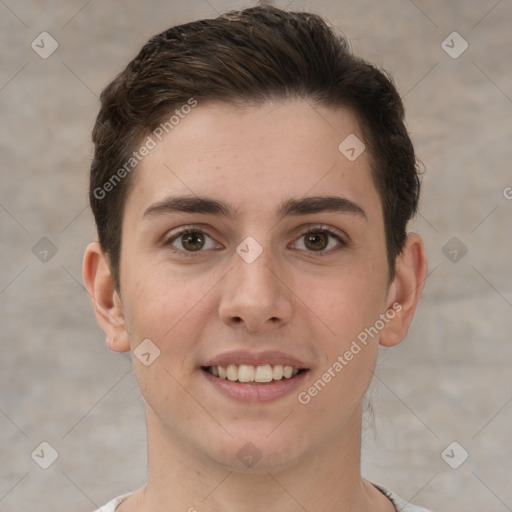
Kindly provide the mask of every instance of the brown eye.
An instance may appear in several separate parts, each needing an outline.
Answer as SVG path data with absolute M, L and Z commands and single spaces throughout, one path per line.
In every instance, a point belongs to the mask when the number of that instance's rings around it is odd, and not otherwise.
M 219 250 L 223 248 L 222 245 L 218 244 L 214 239 L 203 230 L 194 226 L 186 227 L 168 237 L 164 242 L 164 245 L 177 255 L 185 257 L 190 256 L 199 256 L 207 254 L 213 250 Z
M 343 236 L 333 229 L 324 225 L 320 226 L 312 226 L 297 239 L 294 245 L 294 248 L 311 253 L 316 252 L 320 256 L 331 254 L 340 249 L 347 247 L 347 243 Z
M 328 245 L 329 241 L 329 234 L 322 232 L 311 232 L 306 234 L 304 238 L 304 242 L 307 248 L 314 251 L 321 251 L 325 249 Z
M 182 235 L 181 245 L 185 249 L 189 251 L 199 251 L 204 247 L 205 243 L 205 238 L 203 233 L 199 231 L 191 232 Z

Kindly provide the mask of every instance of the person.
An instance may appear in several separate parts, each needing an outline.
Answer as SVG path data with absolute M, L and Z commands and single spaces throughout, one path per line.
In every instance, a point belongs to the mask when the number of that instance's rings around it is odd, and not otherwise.
M 171 28 L 151 38 L 121 73 L 102 92 L 100 110 L 92 133 L 95 151 L 91 167 L 89 197 L 100 240 L 86 247 L 82 274 L 109 348 L 117 352 L 131 351 L 136 377 L 145 403 L 148 444 L 148 484 L 106 504 L 100 512 L 326 511 L 425 512 L 387 489 L 362 477 L 360 459 L 364 401 L 374 371 L 379 345 L 393 347 L 405 338 L 426 279 L 427 263 L 422 238 L 406 229 L 417 210 L 420 190 L 419 166 L 404 121 L 404 107 L 390 76 L 350 52 L 348 41 L 317 14 L 284 10 L 262 4 Z

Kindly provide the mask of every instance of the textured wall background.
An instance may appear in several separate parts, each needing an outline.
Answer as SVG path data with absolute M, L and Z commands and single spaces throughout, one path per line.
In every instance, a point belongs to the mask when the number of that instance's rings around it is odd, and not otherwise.
M 410 336 L 396 349 L 384 350 L 371 394 L 376 416 L 375 429 L 366 430 L 363 458 L 366 478 L 394 489 L 405 498 L 439 511 L 512 511 L 512 442 L 509 429 L 512 422 L 512 275 L 511 271 L 512 227 L 512 122 L 512 4 L 510 0 L 439 1 L 407 0 L 369 1 L 277 1 L 277 5 L 293 10 L 310 10 L 325 16 L 351 39 L 355 51 L 391 72 L 406 103 L 408 124 L 425 170 L 422 210 L 412 227 L 425 238 L 431 271 Z M 108 352 L 81 279 L 81 260 L 86 244 L 96 236 L 86 198 L 87 176 L 91 155 L 90 133 L 97 110 L 99 92 L 151 35 L 172 25 L 251 5 L 247 2 L 219 0 L 162 1 L 0 0 L 0 241 L 0 303 L 2 323 L 0 353 L 0 511 L 90 510 L 116 496 L 145 483 L 145 432 L 143 406 L 128 356 Z

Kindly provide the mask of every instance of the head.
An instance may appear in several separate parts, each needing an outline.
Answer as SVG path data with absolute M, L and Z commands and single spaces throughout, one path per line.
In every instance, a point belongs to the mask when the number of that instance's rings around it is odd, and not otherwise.
M 101 244 L 108 257 L 118 290 L 124 206 L 141 155 L 139 151 L 154 131 L 153 140 L 158 144 L 160 136 L 170 132 L 195 105 L 213 102 L 235 105 L 259 105 L 271 100 L 302 99 L 316 106 L 348 109 L 356 116 L 370 158 L 372 177 L 380 198 L 384 220 L 389 277 L 393 278 L 396 258 L 404 248 L 407 223 L 416 212 L 420 189 L 414 149 L 404 124 L 404 107 L 390 77 L 350 52 L 348 42 L 334 31 L 317 15 L 306 13 L 291 13 L 267 6 L 231 12 L 212 20 L 202 20 L 171 28 L 149 40 L 140 53 L 101 93 L 101 107 L 93 132 L 95 154 L 91 168 L 89 197 Z
M 371 379 L 379 345 L 393 346 L 406 336 L 426 275 L 424 248 L 418 235 L 407 235 L 407 223 L 417 209 L 419 186 L 414 150 L 404 125 L 404 108 L 390 77 L 349 52 L 348 43 L 314 14 L 285 12 L 274 7 L 257 7 L 168 29 L 150 40 L 132 62 L 101 94 L 101 108 L 94 130 L 95 155 L 91 171 L 90 198 L 100 240 L 87 249 L 83 275 L 111 350 L 133 351 L 137 377 L 148 407 L 148 427 L 161 439 L 178 439 L 204 461 L 240 466 L 235 453 L 249 441 L 266 456 L 260 468 L 288 467 L 326 450 L 349 432 L 357 432 L 362 399 Z M 246 393 L 244 386 L 226 389 L 214 373 L 227 364 L 265 367 L 283 364 L 301 371 L 282 389 L 295 391 L 266 400 Z M 284 408 L 297 411 L 277 430 Z M 147 366 L 137 355 L 137 349 L 145 354 Z M 357 442 L 346 445 L 357 452 Z

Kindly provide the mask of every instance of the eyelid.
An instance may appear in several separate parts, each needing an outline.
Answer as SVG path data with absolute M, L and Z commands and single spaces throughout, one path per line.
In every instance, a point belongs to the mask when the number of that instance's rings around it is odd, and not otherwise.
M 307 234 L 313 232 L 324 232 L 336 239 L 339 244 L 339 247 L 325 251 L 304 251 L 309 254 L 322 256 L 323 255 L 327 255 L 349 245 L 349 241 L 348 237 L 344 232 L 333 227 L 328 225 L 322 224 L 317 224 L 315 225 L 308 225 L 300 231 L 301 234 L 297 237 L 293 243 Z
M 324 231 L 329 233 L 342 239 L 346 242 L 348 242 L 348 236 L 341 230 L 332 226 L 325 224 L 309 224 L 305 226 L 302 230 L 302 234 L 306 234 L 313 231 Z
M 203 249 L 196 251 L 188 251 L 174 247 L 172 244 L 173 243 L 182 236 L 189 233 L 200 232 L 215 242 L 216 244 L 221 245 L 208 231 L 208 228 L 202 225 L 186 225 L 167 232 L 162 239 L 162 244 L 170 250 L 181 255 L 190 256 L 196 256 L 204 251 Z M 217 248 L 213 250 L 218 250 Z
M 171 230 L 166 232 L 163 237 L 164 240 L 169 240 L 178 236 L 184 233 L 194 231 L 199 231 L 208 234 L 208 228 L 203 225 L 197 224 L 189 224 L 187 225 L 183 225 Z

